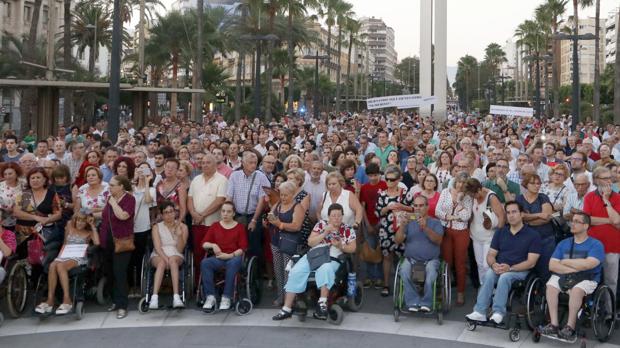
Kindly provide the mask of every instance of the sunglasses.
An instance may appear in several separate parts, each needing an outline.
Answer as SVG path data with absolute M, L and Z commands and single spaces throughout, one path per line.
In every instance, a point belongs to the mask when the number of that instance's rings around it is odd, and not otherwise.
M 387 178 L 386 176 L 386 181 L 390 182 L 394 182 L 399 180 L 400 179 L 399 177 L 393 178 Z

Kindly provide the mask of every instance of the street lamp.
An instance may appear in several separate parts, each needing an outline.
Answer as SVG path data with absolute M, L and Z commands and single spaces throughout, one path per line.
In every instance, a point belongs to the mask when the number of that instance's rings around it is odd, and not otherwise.
M 574 132 L 579 119 L 580 109 L 579 105 L 580 103 L 580 84 L 579 80 L 578 47 L 578 40 L 593 40 L 597 38 L 593 33 L 588 33 L 580 35 L 576 35 L 576 28 L 572 30 L 574 34 L 554 33 L 553 38 L 556 40 L 571 40 L 573 45 L 573 64 L 572 99 L 572 123 L 571 128 Z
M 315 55 L 304 55 L 303 58 L 306 59 L 315 59 L 315 74 L 313 104 L 314 104 L 313 108 L 314 114 L 315 119 L 319 120 L 319 105 L 318 101 L 319 87 L 319 60 L 329 59 L 329 55 L 319 55 L 318 49 Z
M 269 41 L 271 42 L 276 41 L 280 38 L 273 34 L 268 34 L 266 35 L 245 35 L 241 36 L 241 40 L 246 40 L 257 41 L 256 62 L 255 83 L 254 100 L 254 104 L 255 116 L 260 118 L 261 114 L 260 82 L 261 64 L 261 41 Z
M 505 91 L 504 80 L 508 79 L 512 79 L 512 77 L 507 75 L 500 75 L 497 77 L 501 82 L 501 86 L 502 92 L 501 90 L 502 97 L 502 101 L 501 99 L 502 105 L 505 105 Z

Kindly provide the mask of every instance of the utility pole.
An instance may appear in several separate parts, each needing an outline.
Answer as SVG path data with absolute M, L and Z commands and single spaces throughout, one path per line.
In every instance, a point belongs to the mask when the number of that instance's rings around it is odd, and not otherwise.
M 197 0 L 197 27 L 199 28 L 197 31 L 197 42 L 194 60 L 194 68 L 192 74 L 192 89 L 200 89 L 202 84 L 202 75 L 203 61 L 202 57 L 203 51 L 203 32 L 202 28 L 204 27 L 203 20 L 204 22 L 204 0 Z M 197 122 L 202 122 L 202 94 L 192 93 L 192 119 Z
M 120 0 L 114 0 L 113 19 L 112 41 L 111 60 L 109 95 L 108 127 L 107 128 L 109 140 L 114 144 L 117 140 L 120 123 L 120 69 L 121 51 L 122 37 L 121 33 L 122 27 L 120 8 Z
M 143 86 L 144 82 L 145 68 L 144 54 L 145 40 L 145 0 L 140 0 L 139 17 L 140 15 L 139 24 L 139 73 L 138 86 Z

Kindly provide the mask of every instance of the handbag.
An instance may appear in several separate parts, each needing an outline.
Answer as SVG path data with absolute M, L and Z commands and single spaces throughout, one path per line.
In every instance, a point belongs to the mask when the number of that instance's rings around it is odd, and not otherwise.
M 586 272 L 572 272 L 574 273 L 560 274 L 559 277 L 558 283 L 562 292 L 566 292 L 572 288 L 577 284 L 585 280 L 590 280 L 590 275 Z M 571 242 L 571 246 L 569 256 L 571 259 L 573 255 L 574 245 L 574 237 Z
M 330 245 L 326 245 L 324 246 L 318 246 L 313 248 L 308 251 L 306 255 L 311 271 L 314 271 L 320 267 L 324 264 L 331 261 L 329 252 L 330 248 Z
M 485 210 L 483 213 L 483 227 L 488 230 L 493 230 L 491 229 L 496 228 L 499 221 L 497 216 L 491 208 L 490 205 L 490 200 L 491 196 L 494 196 L 494 194 L 489 194 L 487 198 L 487 205 Z
M 293 255 L 298 252 L 298 248 L 300 241 L 300 233 L 288 232 L 280 231 L 279 248 L 282 253 L 289 255 Z
M 561 216 L 553 216 L 550 222 L 551 222 L 553 229 L 556 242 L 557 243 L 573 234 L 570 231 L 570 227 L 565 219 Z M 563 186 L 556 196 L 552 204 L 554 206 L 561 193 L 564 190 L 565 186 Z
M 42 239 L 37 235 L 34 238 L 27 242 L 28 254 L 28 263 L 31 265 L 42 265 L 44 257 L 44 243 Z
M 360 257 L 362 261 L 375 264 L 382 262 L 383 256 L 381 249 L 380 243 L 377 243 L 376 248 L 371 248 L 368 241 L 364 241 L 360 250 Z M 365 237 L 365 234 L 371 235 L 372 228 L 367 219 L 365 215 L 360 226 L 361 235 Z
M 110 235 L 113 237 L 114 245 L 114 253 L 119 254 L 117 253 L 130 252 L 135 250 L 134 237 L 133 233 L 131 236 L 121 238 L 115 238 L 112 232 L 111 215 L 113 212 L 111 208 L 109 208 L 108 221 L 108 227 Z

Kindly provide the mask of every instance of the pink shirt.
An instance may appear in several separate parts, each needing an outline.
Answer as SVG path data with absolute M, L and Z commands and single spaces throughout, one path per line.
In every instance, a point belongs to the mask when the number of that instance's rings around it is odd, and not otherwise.
M 229 166 L 222 162 L 222 163 L 219 164 L 217 168 L 217 172 L 221 174 L 227 178 L 228 179 L 233 171 Z

